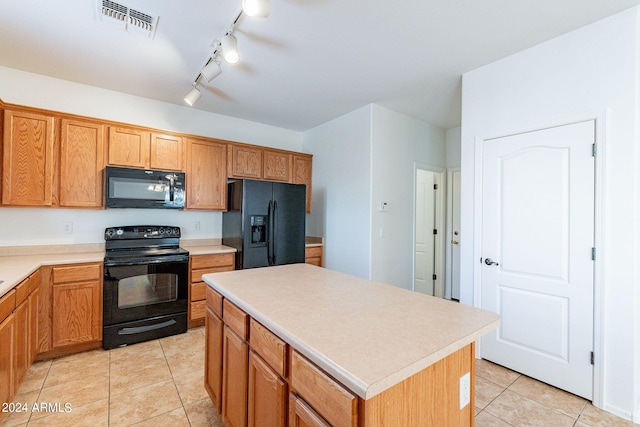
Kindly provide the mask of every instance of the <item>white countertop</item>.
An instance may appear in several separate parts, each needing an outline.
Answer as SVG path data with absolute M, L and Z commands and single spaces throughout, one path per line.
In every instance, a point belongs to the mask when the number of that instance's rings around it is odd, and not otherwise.
M 24 246 L 14 247 L 0 247 L 0 298 L 42 266 L 94 262 L 103 262 L 105 254 L 103 244 L 69 244 L 65 245 Z M 209 240 L 183 240 L 180 246 L 189 251 L 190 255 L 196 255 L 235 252 L 234 248 L 219 244 L 219 238 Z
M 104 250 L 99 251 L 73 252 L 44 253 L 24 255 L 0 256 L 0 280 L 4 281 L 0 285 L 0 298 L 43 265 L 55 265 L 77 263 L 98 262 L 102 262 L 104 258 Z
M 494 313 L 453 302 L 305 264 L 294 264 L 282 266 L 209 274 L 202 276 L 208 284 L 361 397 L 367 399 L 372 397 L 474 341 L 497 327 L 500 318 Z

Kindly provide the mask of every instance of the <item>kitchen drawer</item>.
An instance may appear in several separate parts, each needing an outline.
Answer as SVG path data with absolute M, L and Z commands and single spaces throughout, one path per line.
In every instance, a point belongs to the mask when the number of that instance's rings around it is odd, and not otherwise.
M 250 319 L 250 347 L 263 358 L 272 369 L 281 377 L 285 377 L 286 369 L 286 343 L 279 338 L 269 330 L 252 318 Z
M 307 402 L 334 427 L 357 426 L 357 397 L 318 368 L 294 350 L 291 357 L 291 375 L 290 379 L 292 389 Z
M 193 301 L 197 301 L 204 300 L 206 297 L 206 292 L 207 284 L 204 282 L 195 282 L 191 284 L 191 291 L 190 300 Z
M 209 286 L 207 286 L 205 291 L 206 295 L 206 305 L 217 315 L 222 319 L 223 300 L 223 296 L 217 292 Z
M 202 276 L 205 274 L 214 273 L 234 270 L 233 265 L 229 266 L 221 266 L 213 267 L 198 269 L 191 269 L 191 281 L 193 282 L 202 281 Z
M 309 247 L 305 248 L 305 256 L 308 257 L 321 257 L 322 255 L 322 249 L 324 249 L 320 246 L 312 246 L 314 247 Z
M 88 264 L 72 266 L 53 267 L 53 283 L 62 283 L 95 280 L 100 280 L 103 273 L 102 266 L 99 262 L 94 264 Z
M 189 309 L 189 320 L 201 319 L 205 317 L 206 309 L 206 300 L 200 300 L 202 301 L 191 302 Z
M 16 300 L 15 303 L 16 307 L 26 300 L 29 294 L 29 284 L 30 280 L 28 277 L 15 287 L 16 294 L 15 295 Z
M 242 340 L 247 340 L 249 329 L 248 330 L 249 317 L 246 313 L 226 299 L 223 299 L 223 317 L 224 323 L 230 327 Z
M 228 266 L 234 266 L 235 253 L 223 253 L 221 254 L 197 255 L 191 257 L 191 270 L 215 267 Z
M 11 289 L 10 291 L 0 298 L 0 323 L 2 323 L 14 310 L 16 306 L 16 293 L 15 289 Z

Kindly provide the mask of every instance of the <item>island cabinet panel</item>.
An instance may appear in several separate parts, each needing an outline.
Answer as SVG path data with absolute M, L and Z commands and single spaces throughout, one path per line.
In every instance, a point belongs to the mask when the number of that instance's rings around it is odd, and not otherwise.
M 293 394 L 289 394 L 289 427 L 331 427 L 331 425 L 312 409 L 303 399 L 299 398 Z
M 247 425 L 248 360 L 249 350 L 247 342 L 237 335 L 230 327 L 225 324 L 223 335 L 223 381 L 222 404 L 222 417 L 225 427 L 243 427 Z
M 181 137 L 173 135 L 153 133 L 151 135 L 150 153 L 149 168 L 154 169 L 176 171 L 185 171 L 184 161 L 185 157 L 185 146 Z
M 266 180 L 284 182 L 291 182 L 292 176 L 292 155 L 289 153 L 272 150 L 263 150 L 263 178 Z
M 248 393 L 248 427 L 286 427 L 287 413 L 287 383 L 254 351 L 250 351 L 249 358 L 249 369 L 248 374 L 249 378 Z
M 98 208 L 103 206 L 104 137 L 106 127 L 102 124 L 75 120 L 61 119 L 60 161 L 59 205 L 66 207 L 75 207 Z
M 222 390 L 223 336 L 223 322 L 219 315 L 207 307 L 206 314 L 206 320 L 205 327 L 207 332 L 206 336 L 205 359 L 205 388 L 218 412 L 220 413 L 222 408 Z M 216 293 L 210 287 L 207 292 Z
M 144 168 L 148 167 L 150 151 L 150 132 L 148 131 L 130 128 L 116 127 L 109 127 L 108 138 L 108 164 L 116 166 Z
M 235 261 L 235 257 L 233 253 L 222 253 L 218 254 L 195 255 L 190 257 L 190 275 L 189 298 L 189 311 L 188 327 L 194 327 L 203 325 L 205 320 L 206 300 L 206 293 L 207 285 L 202 279 L 202 275 L 210 273 L 234 270 Z M 220 310 L 216 313 L 221 317 L 222 315 L 222 297 L 220 297 Z
M 293 393 L 303 399 L 334 427 L 354 427 L 358 425 L 358 398 L 353 394 L 326 374 L 296 351 L 292 351 L 290 383 Z
M 310 214 L 312 206 L 312 155 L 297 153 L 292 156 L 292 183 L 297 184 L 306 184 L 306 212 Z
M 263 179 L 263 150 L 257 147 L 247 146 L 239 144 L 229 144 L 228 149 L 228 176 L 231 178 Z
M 363 426 L 369 427 L 385 425 L 395 425 L 400 421 L 400 425 L 423 426 L 435 426 L 468 427 L 473 425 L 474 409 L 474 361 L 475 353 L 474 342 L 459 350 L 379 394 L 365 401 L 362 409 Z M 471 376 L 471 403 L 460 409 L 459 405 L 460 399 L 459 394 L 460 378 L 468 372 Z
M 55 139 L 55 121 L 53 116 L 15 110 L 4 110 L 2 178 L 2 204 L 18 206 L 52 206 L 55 163 L 54 143 Z
M 187 181 L 186 189 L 187 195 L 186 208 L 203 210 L 222 211 L 226 210 L 227 198 L 227 145 L 206 140 L 194 139 L 186 139 L 187 151 L 186 177 Z

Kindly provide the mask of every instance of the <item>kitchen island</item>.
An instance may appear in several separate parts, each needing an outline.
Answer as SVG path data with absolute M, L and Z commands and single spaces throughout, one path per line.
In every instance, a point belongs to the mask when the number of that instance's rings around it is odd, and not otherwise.
M 246 425 L 284 425 L 288 418 L 289 425 L 402 426 L 473 426 L 474 341 L 498 326 L 499 318 L 493 313 L 305 264 L 282 266 L 203 275 L 207 287 L 207 346 L 205 386 L 227 426 Z

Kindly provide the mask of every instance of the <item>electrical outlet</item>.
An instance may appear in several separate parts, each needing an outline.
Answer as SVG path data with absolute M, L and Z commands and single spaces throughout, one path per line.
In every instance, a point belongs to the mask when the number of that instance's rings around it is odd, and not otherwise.
M 471 388 L 470 376 L 469 372 L 460 377 L 460 409 L 462 409 L 470 403 L 470 397 L 471 393 L 470 386 Z
M 62 233 L 67 234 L 71 234 L 73 231 L 73 223 L 71 222 L 62 222 Z
M 194 224 L 194 231 L 200 231 L 200 223 L 199 221 L 195 221 Z

